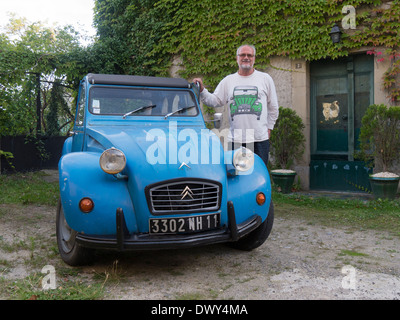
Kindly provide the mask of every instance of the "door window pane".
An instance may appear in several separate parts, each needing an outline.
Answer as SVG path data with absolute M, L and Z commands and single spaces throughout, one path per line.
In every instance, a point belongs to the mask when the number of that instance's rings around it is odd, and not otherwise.
M 368 73 L 355 75 L 355 81 L 354 112 L 355 122 L 354 124 L 355 128 L 354 133 L 355 131 L 355 150 L 359 150 L 359 141 L 358 141 L 361 125 L 361 121 L 364 114 L 365 114 L 368 107 L 371 103 L 371 72 Z
M 348 135 L 347 131 L 348 127 L 348 118 L 347 120 L 348 107 L 347 78 L 343 77 L 337 77 L 339 78 L 321 79 L 317 80 L 316 112 L 317 130 L 317 152 L 347 152 L 348 148 Z

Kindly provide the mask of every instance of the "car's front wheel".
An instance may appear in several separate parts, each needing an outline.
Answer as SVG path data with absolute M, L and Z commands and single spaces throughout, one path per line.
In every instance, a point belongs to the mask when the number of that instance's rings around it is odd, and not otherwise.
M 87 264 L 91 262 L 93 257 L 93 250 L 80 246 L 76 241 L 76 236 L 77 232 L 70 228 L 66 221 L 63 210 L 62 205 L 60 200 L 57 207 L 56 224 L 56 230 L 57 242 L 60 254 L 63 261 L 69 265 L 74 266 L 82 265 Z
M 267 239 L 272 229 L 273 224 L 274 220 L 274 208 L 272 200 L 271 200 L 269 208 L 268 216 L 262 224 L 254 230 L 244 237 L 235 242 L 230 243 L 230 246 L 237 249 L 248 251 L 250 251 L 262 245 Z

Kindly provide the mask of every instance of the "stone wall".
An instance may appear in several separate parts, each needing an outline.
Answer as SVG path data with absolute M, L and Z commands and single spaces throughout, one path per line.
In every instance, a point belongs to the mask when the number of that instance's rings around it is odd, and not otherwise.
M 271 57 L 271 66 L 262 71 L 267 72 L 271 76 L 274 81 L 278 98 L 279 107 L 280 106 L 287 108 L 288 107 L 292 108 L 292 65 L 291 60 L 283 57 Z

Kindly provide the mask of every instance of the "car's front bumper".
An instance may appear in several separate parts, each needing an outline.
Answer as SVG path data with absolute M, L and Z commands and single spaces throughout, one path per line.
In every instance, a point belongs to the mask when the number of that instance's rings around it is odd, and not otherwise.
M 257 228 L 262 222 L 262 218 L 258 215 L 254 215 L 241 224 L 236 224 L 234 208 L 232 202 L 228 202 L 228 216 L 229 222 L 227 227 L 210 231 L 190 234 L 162 235 L 138 234 L 129 234 L 127 231 L 123 211 L 117 208 L 116 217 L 117 225 L 116 236 L 103 236 L 78 234 L 76 240 L 81 245 L 85 247 L 104 249 L 112 249 L 120 251 L 129 250 L 147 250 L 170 249 L 184 248 L 211 244 L 236 241 Z

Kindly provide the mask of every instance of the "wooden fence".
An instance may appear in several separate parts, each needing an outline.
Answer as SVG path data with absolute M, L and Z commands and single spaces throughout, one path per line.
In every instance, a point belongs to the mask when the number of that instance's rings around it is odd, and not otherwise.
M 44 169 L 58 169 L 58 162 L 61 156 L 62 149 L 66 136 L 42 137 L 12 136 L 4 136 L 0 138 L 0 150 L 12 153 L 14 157 L 11 161 L 11 166 L 4 157 L 1 158 L 0 165 L 1 173 L 17 172 L 32 171 Z

